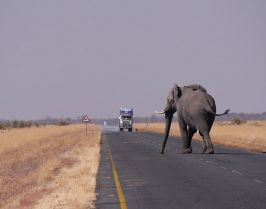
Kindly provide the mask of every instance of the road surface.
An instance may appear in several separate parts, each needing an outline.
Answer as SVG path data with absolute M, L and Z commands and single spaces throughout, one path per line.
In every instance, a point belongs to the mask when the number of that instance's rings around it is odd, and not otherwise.
M 96 189 L 97 194 L 96 209 L 186 209 L 266 209 L 266 154 L 258 153 L 226 148 L 221 146 L 215 146 L 215 155 L 200 154 L 200 143 L 193 142 L 193 154 L 180 154 L 179 150 L 181 146 L 180 140 L 170 137 L 166 146 L 165 155 L 160 155 L 162 136 L 154 133 L 126 132 L 119 132 L 114 129 L 110 128 L 102 131 L 101 158 Z

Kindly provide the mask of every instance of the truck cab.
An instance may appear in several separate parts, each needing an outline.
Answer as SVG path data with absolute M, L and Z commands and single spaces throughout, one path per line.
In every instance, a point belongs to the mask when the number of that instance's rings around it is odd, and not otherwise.
M 123 131 L 123 129 L 127 129 L 130 133 L 132 131 L 133 125 L 133 109 L 131 108 L 120 108 L 119 121 L 119 127 L 120 131 Z

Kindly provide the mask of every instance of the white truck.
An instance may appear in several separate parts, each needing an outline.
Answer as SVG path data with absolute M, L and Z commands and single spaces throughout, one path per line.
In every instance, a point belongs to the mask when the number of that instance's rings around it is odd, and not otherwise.
M 120 108 L 119 123 L 119 127 L 120 131 L 123 131 L 123 129 L 128 129 L 129 132 L 131 132 L 133 127 L 133 109 L 131 108 Z

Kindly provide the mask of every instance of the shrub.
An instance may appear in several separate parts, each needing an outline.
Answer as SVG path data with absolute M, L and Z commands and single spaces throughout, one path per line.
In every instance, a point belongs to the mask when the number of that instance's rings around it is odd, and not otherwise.
M 6 124 L 5 124 L 1 122 L 0 123 L 0 130 L 5 130 L 6 128 Z
M 58 126 L 63 126 L 71 124 L 70 123 L 66 121 L 62 120 L 57 123 Z
M 12 127 L 14 128 L 18 128 L 18 121 L 16 119 L 14 122 L 13 120 Z
M 232 124 L 235 125 L 237 125 L 246 124 L 246 120 L 241 120 L 240 118 L 236 118 L 232 120 Z

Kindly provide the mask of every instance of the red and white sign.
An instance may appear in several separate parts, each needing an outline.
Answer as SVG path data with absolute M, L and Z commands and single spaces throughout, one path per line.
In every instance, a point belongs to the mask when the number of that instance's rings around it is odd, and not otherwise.
M 89 123 L 91 122 L 87 115 L 83 117 L 82 122 Z

